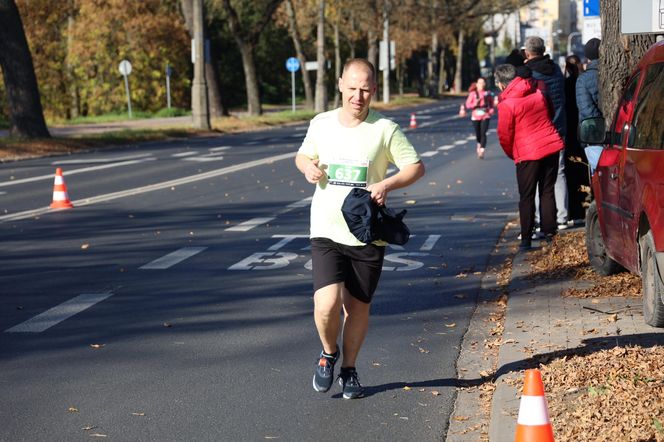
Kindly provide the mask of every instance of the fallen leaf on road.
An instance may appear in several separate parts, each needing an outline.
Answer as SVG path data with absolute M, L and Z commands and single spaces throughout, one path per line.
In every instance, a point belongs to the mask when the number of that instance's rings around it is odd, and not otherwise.
M 132 412 L 131 414 L 135 416 L 145 416 L 145 413 L 143 412 Z
M 416 204 L 416 200 L 407 200 L 406 199 L 405 204 L 409 205 L 412 205 Z
M 457 421 L 466 421 L 470 419 L 470 417 L 468 416 L 455 416 L 453 419 Z
M 466 295 L 462 294 L 456 294 L 458 295 L 454 295 L 455 298 L 462 299 L 466 298 Z
M 456 323 L 451 323 L 449 324 L 445 324 L 446 327 L 451 328 L 455 327 L 456 325 Z
M 162 326 L 168 328 L 172 327 L 172 324 L 167 322 L 165 322 L 161 325 L 164 325 Z
M 618 315 L 616 314 L 612 314 L 607 318 L 608 322 L 616 322 L 618 319 Z
M 102 438 L 109 437 L 105 434 L 98 433 L 94 433 L 89 435 L 92 437 L 98 437 Z
M 104 344 L 90 344 L 90 347 L 95 349 L 99 349 L 104 347 L 106 345 Z
M 85 243 L 81 245 L 81 249 L 83 249 L 84 250 L 89 248 L 89 244 Z
M 412 389 L 412 388 L 408 386 L 404 386 L 403 389 L 405 391 L 411 391 Z
M 69 407 L 67 411 L 72 413 L 79 412 L 79 410 L 75 407 Z
M 462 184 L 463 182 L 463 180 L 459 179 L 457 179 L 456 182 L 458 184 Z
M 98 427 L 95 426 L 85 426 L 87 427 L 82 427 L 81 430 L 85 431 L 89 431 L 94 429 Z
M 431 394 L 435 396 L 439 396 L 440 394 L 440 392 L 436 390 L 432 390 L 434 391 L 431 391 Z
M 467 273 L 462 272 L 458 274 L 454 277 L 456 278 L 463 279 L 463 278 L 467 278 Z
M 489 377 L 490 375 L 487 371 L 483 370 L 478 373 L 483 377 Z

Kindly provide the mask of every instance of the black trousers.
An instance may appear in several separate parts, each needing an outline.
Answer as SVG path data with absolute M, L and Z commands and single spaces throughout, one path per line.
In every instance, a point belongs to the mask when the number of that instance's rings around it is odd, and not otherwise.
M 486 147 L 487 139 L 487 133 L 489 125 L 490 119 L 482 119 L 484 120 L 472 121 L 475 131 L 477 142 L 484 148 Z
M 519 211 L 522 239 L 527 241 L 532 235 L 534 227 L 535 211 L 535 196 L 538 185 L 540 190 L 540 220 L 542 233 L 552 235 L 556 233 L 557 225 L 556 220 L 555 185 L 557 176 L 559 156 L 557 152 L 539 160 L 519 162 L 516 166 L 516 174 L 520 198 L 519 205 Z

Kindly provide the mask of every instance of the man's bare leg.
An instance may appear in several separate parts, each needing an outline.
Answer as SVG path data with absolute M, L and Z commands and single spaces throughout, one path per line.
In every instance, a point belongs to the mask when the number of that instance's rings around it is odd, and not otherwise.
M 324 287 L 316 291 L 314 295 L 314 319 L 325 354 L 334 354 L 337 350 L 337 339 L 339 335 L 341 324 L 342 293 L 345 289 L 343 283 L 335 283 Z
M 343 356 L 342 367 L 355 367 L 357 357 L 364 340 L 367 333 L 369 320 L 370 304 L 365 303 L 353 297 L 344 287 L 342 291 L 342 296 L 344 311 L 343 344 Z

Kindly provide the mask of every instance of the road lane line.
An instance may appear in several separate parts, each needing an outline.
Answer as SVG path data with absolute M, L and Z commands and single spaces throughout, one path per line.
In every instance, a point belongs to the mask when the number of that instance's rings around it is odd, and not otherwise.
M 245 232 L 254 228 L 260 225 L 271 221 L 275 219 L 274 217 L 257 217 L 241 223 L 235 226 L 225 229 L 225 231 L 234 231 Z
M 456 146 L 453 145 L 445 145 L 438 147 L 437 150 L 442 151 L 444 151 L 452 149 Z
M 6 330 L 7 333 L 37 333 L 42 332 L 55 325 L 73 316 L 110 297 L 114 293 L 98 293 L 96 294 L 81 294 L 30 319 Z
M 278 215 L 284 214 L 292 210 L 300 208 L 308 207 L 311 203 L 312 197 L 308 197 L 301 200 L 295 202 L 288 205 L 283 209 L 277 212 Z
M 138 269 L 167 269 L 207 249 L 207 247 L 184 247 L 161 257 L 142 266 Z
M 67 170 L 65 174 L 67 176 L 87 172 L 107 169 L 117 167 L 134 164 L 138 164 L 147 161 L 153 161 L 157 158 L 150 157 L 139 159 L 120 162 L 82 168 L 80 169 Z M 37 176 L 34 177 L 4 182 L 0 182 L 0 187 L 4 187 L 14 185 L 54 178 L 54 174 L 47 175 Z
M 85 163 L 109 163 L 117 161 L 121 161 L 130 160 L 148 157 L 152 155 L 151 153 L 142 153 L 140 154 L 127 155 L 123 156 L 106 158 L 90 158 L 63 160 L 54 161 L 50 164 L 53 165 L 80 164 Z
M 441 235 L 429 235 L 427 239 L 422 246 L 421 245 L 420 251 L 431 251 L 439 239 L 440 239 Z
M 110 201 L 116 199 L 164 189 L 220 176 L 254 167 L 271 163 L 294 157 L 297 152 L 291 152 L 247 162 L 186 177 L 117 192 L 110 193 L 73 201 L 72 204 L 77 207 L 103 202 Z M 0 216 L 0 221 L 8 221 L 26 219 L 44 214 L 54 210 L 47 207 L 31 210 Z
M 209 151 L 212 152 L 224 151 L 232 147 L 233 146 L 219 146 L 221 147 L 210 148 Z
M 200 154 L 199 152 L 191 151 L 185 151 L 187 152 L 182 152 L 173 154 L 170 156 L 178 158 L 190 156 L 194 155 L 198 155 Z
M 439 153 L 436 151 L 426 151 L 428 152 L 421 153 L 420 156 L 423 157 L 431 157 L 436 155 Z
M 463 139 L 464 140 L 458 140 L 453 143 L 453 144 L 459 146 L 457 145 L 462 145 L 467 143 L 467 140 Z

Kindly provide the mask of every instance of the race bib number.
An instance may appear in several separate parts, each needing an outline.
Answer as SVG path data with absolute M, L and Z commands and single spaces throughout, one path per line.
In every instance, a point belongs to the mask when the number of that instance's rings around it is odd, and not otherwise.
M 334 185 L 356 187 L 366 187 L 369 161 L 345 160 L 337 160 L 334 164 L 329 164 L 328 171 L 328 180 L 329 184 Z

